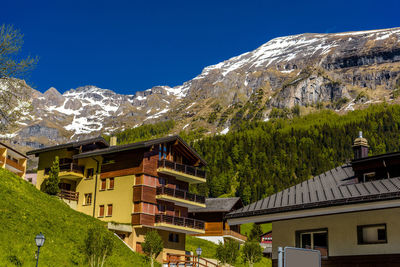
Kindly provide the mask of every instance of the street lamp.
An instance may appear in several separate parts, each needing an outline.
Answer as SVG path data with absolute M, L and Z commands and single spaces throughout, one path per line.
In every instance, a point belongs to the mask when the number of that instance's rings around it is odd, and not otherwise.
M 44 235 L 40 232 L 40 234 L 36 235 L 35 240 L 36 244 L 38 248 L 37 255 L 37 260 L 36 267 L 38 267 L 39 258 L 40 248 L 41 247 L 42 247 L 45 241 L 45 239 Z
M 202 251 L 201 247 L 198 247 L 196 250 L 196 252 L 198 256 L 198 266 L 200 266 L 199 261 L 200 257 L 202 253 Z

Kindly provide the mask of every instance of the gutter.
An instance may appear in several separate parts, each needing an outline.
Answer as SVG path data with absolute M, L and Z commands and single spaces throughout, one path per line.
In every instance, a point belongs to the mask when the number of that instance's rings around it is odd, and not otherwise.
M 256 210 L 244 212 L 235 212 L 228 214 L 223 218 L 227 219 L 231 219 L 264 215 L 270 215 L 270 214 L 286 212 L 304 210 L 318 208 L 322 208 L 336 206 L 352 204 L 365 203 L 386 200 L 400 199 L 400 192 L 391 192 L 387 193 L 372 195 L 362 196 L 350 198 L 346 198 L 327 201 L 318 202 L 289 206 L 280 207 L 261 210 Z
M 91 158 L 97 163 L 96 172 L 95 186 L 94 191 L 93 208 L 93 217 L 95 217 L 96 198 L 97 192 L 97 185 L 99 172 L 99 168 L 100 162 L 95 158 Z

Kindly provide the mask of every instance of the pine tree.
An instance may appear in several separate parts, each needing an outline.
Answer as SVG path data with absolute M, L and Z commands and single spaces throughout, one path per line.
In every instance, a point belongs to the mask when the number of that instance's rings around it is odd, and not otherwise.
M 56 195 L 60 192 L 59 185 L 60 180 L 59 179 L 59 160 L 58 156 L 56 156 L 52 166 L 49 173 L 49 177 L 45 179 L 41 186 L 41 190 L 46 193 L 50 195 Z
M 253 224 L 253 226 L 249 234 L 249 240 L 252 241 L 259 242 L 260 240 L 260 236 L 263 234 L 262 229 L 260 224 Z

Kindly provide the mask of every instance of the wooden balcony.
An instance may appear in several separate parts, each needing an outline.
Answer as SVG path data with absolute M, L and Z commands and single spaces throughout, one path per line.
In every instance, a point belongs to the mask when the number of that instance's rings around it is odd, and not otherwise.
M 247 240 L 247 236 L 241 234 L 232 230 L 223 230 L 222 235 L 225 237 L 232 238 L 240 242 L 245 242 Z
M 60 169 L 59 176 L 61 178 L 67 178 L 71 179 L 78 178 L 83 178 L 84 168 L 83 166 L 78 166 L 78 164 L 74 163 L 69 163 L 67 164 L 61 164 L 59 165 Z M 50 171 L 50 168 L 46 168 L 45 171 L 45 175 L 48 175 Z
M 165 186 L 159 186 L 161 187 L 157 187 L 156 192 L 157 196 L 155 197 L 158 199 L 174 202 L 175 204 L 179 206 L 183 206 L 188 208 L 193 207 L 206 207 L 205 202 L 205 197 L 203 196 L 197 195 L 186 191 L 173 188 L 169 188 Z
M 196 167 L 183 164 L 181 164 L 163 159 L 158 161 L 158 172 L 174 176 L 179 180 L 181 180 L 192 184 L 199 183 L 205 183 L 206 181 L 206 172 Z
M 164 265 L 166 265 L 169 267 L 185 266 L 190 267 L 196 266 L 199 267 L 219 267 L 220 265 L 204 258 L 199 257 L 195 255 L 177 254 L 172 254 L 168 253 L 167 255 L 167 259 L 163 261 Z
M 6 164 L 7 165 L 13 168 L 14 169 L 15 169 L 19 172 L 23 172 L 25 171 L 25 167 L 14 161 L 10 159 L 6 158 L 5 160 Z
M 200 234 L 205 233 L 205 222 L 189 218 L 172 216 L 168 215 L 161 214 L 157 214 L 156 216 L 155 214 L 155 221 L 154 226 L 158 228 L 163 230 L 180 232 L 190 234 Z
M 64 199 L 72 201 L 77 201 L 78 203 L 79 197 L 79 192 L 72 191 L 61 189 L 60 193 L 57 195 L 62 199 Z

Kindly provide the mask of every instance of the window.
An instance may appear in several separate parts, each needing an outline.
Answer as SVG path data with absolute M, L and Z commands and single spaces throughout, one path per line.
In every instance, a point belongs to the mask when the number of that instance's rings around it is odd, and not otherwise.
M 175 234 L 171 233 L 169 235 L 169 242 L 172 242 L 179 243 L 179 234 Z
M 166 184 L 166 179 L 164 178 L 159 177 L 158 180 L 159 185 L 161 186 L 165 186 Z
M 85 175 L 86 179 L 90 179 L 93 178 L 94 172 L 94 168 L 90 168 L 86 170 L 86 177 Z
M 104 205 L 100 205 L 99 208 L 99 217 L 104 217 Z
M 114 189 L 114 178 L 110 178 L 109 181 L 109 189 Z
M 368 173 L 364 173 L 363 176 L 363 182 L 367 182 L 377 180 L 376 174 L 375 172 L 372 172 Z
M 158 212 L 161 213 L 165 213 L 166 209 L 166 206 L 163 204 L 158 204 Z
M 113 205 L 112 204 L 108 204 L 107 215 L 108 216 L 112 216 L 113 209 Z
M 92 193 L 88 193 L 84 195 L 84 205 L 91 205 L 92 201 Z
M 362 245 L 363 244 L 372 244 L 387 243 L 387 237 L 386 224 L 377 224 L 375 225 L 371 225 L 357 226 L 357 234 L 358 244 Z
M 320 252 L 322 257 L 327 257 L 328 255 L 328 233 L 327 229 L 318 229 L 320 230 L 300 231 L 296 232 L 297 247 L 308 249 L 312 249 L 321 251 Z
M 101 179 L 101 189 L 99 190 L 106 190 L 106 179 Z

